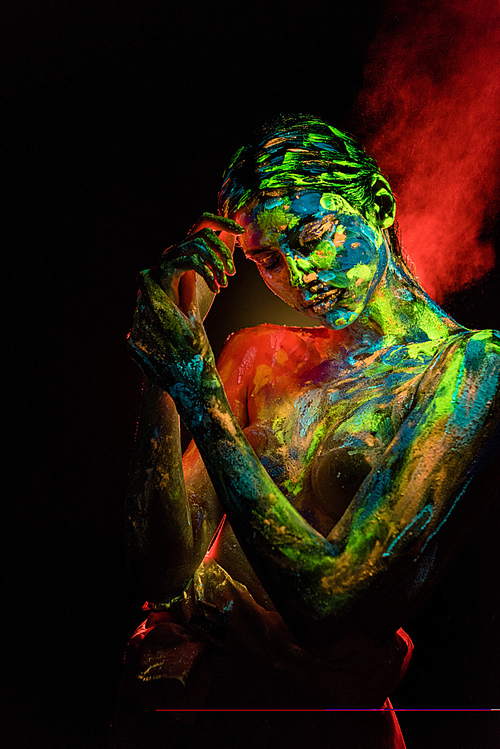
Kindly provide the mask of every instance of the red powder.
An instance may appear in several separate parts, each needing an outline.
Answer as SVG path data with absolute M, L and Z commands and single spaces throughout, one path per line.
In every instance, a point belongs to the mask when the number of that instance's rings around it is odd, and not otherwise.
M 365 73 L 366 85 L 358 101 L 358 111 L 365 133 L 364 144 L 368 152 L 375 157 L 398 193 L 398 215 L 404 246 L 424 287 L 438 302 L 448 292 L 456 290 L 477 279 L 493 267 L 495 260 L 492 244 L 479 238 L 485 222 L 493 216 L 499 184 L 498 156 L 500 143 L 498 121 L 500 106 L 500 17 L 495 0 L 404 0 L 389 0 L 385 19 L 372 44 Z

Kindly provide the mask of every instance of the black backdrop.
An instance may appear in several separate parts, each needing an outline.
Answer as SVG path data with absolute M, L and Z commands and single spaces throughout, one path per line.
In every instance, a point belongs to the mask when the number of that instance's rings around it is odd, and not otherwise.
M 134 306 L 136 272 L 154 262 L 164 247 L 182 238 L 202 210 L 214 210 L 222 169 L 244 136 L 264 119 L 281 111 L 311 111 L 342 127 L 354 127 L 351 111 L 361 85 L 366 50 L 384 11 L 380 2 L 323 5 L 314 1 L 300 10 L 280 1 L 261 8 L 255 3 L 180 4 L 125 2 L 81 3 L 16 1 L 3 3 L 8 133 L 7 219 L 13 230 L 6 245 L 4 320 L 6 416 L 12 415 L 7 432 L 5 521 L 8 562 L 3 582 L 10 613 L 4 618 L 8 693 L 15 699 L 4 734 L 8 746 L 100 747 L 111 716 L 124 645 L 142 615 L 126 581 L 122 532 L 122 504 L 140 398 L 141 374 L 125 353 L 125 340 Z M 417 646 L 411 669 L 392 701 L 402 708 L 500 708 L 494 681 L 498 652 L 493 599 L 499 512 L 493 509 L 439 589 L 407 627 Z M 265 292 L 242 258 L 238 260 L 238 274 L 215 304 L 206 326 L 217 352 L 231 330 L 267 320 L 286 323 L 281 305 Z M 444 745 L 486 747 L 493 734 L 490 713 L 400 713 L 409 748 L 438 746 L 436 727 L 447 736 Z M 470 327 L 500 327 L 496 269 L 484 281 L 446 301 L 445 308 Z

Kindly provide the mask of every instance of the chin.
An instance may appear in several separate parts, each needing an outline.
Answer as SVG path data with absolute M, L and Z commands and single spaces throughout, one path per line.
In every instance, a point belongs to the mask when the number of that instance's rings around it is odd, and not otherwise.
M 322 314 L 317 314 L 301 309 L 297 309 L 308 318 L 313 320 L 323 326 L 335 330 L 339 330 L 347 327 L 353 323 L 359 316 L 361 310 L 358 311 L 348 310 L 344 308 L 338 308 Z
M 337 330 L 345 328 L 353 324 L 358 317 L 359 317 L 360 311 L 346 310 L 341 308 L 337 310 L 333 310 L 323 317 L 324 320 L 323 325 L 332 329 Z
M 345 328 L 354 323 L 358 318 L 364 308 L 365 297 L 361 298 L 350 298 L 347 304 L 334 305 L 329 309 L 325 310 L 319 314 L 313 315 L 316 319 L 321 319 L 323 325 L 332 329 L 337 330 Z

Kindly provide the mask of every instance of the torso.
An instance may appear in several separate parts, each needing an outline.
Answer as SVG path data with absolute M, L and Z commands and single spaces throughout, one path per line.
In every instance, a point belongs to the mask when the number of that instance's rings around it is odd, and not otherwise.
M 261 326 L 252 334 L 249 330 L 249 344 L 255 344 L 252 367 L 244 366 L 247 391 L 248 425 L 244 431 L 269 474 L 286 497 L 314 528 L 326 536 L 341 517 L 365 478 L 377 465 L 413 406 L 419 385 L 434 358 L 451 341 L 442 339 L 383 349 L 374 354 L 350 358 L 339 335 L 322 329 L 281 328 L 277 326 Z M 245 557 L 227 521 L 211 554 L 232 576 L 245 584 L 260 603 L 270 609 L 272 605 Z

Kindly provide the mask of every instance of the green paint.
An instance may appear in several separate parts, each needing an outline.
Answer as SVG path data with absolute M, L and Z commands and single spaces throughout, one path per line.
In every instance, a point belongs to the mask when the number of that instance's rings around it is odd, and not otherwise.
M 288 226 L 292 217 L 286 210 L 284 206 L 280 205 L 267 210 L 265 210 L 257 214 L 257 222 L 262 232 L 268 232 L 270 229 L 276 231 L 283 227 Z
M 320 203 L 321 207 L 327 210 L 336 211 L 340 211 L 347 214 L 356 214 L 360 212 L 351 206 L 342 196 L 337 193 L 326 192 L 328 193 L 323 193 Z
M 295 259 L 295 263 L 296 267 L 303 271 L 304 273 L 311 269 L 311 263 L 309 259 L 298 256 L 297 256 L 293 259 Z
M 321 270 L 328 270 L 326 269 L 334 270 L 338 267 L 338 263 L 336 261 L 336 257 L 337 251 L 330 241 L 326 240 L 320 240 L 317 245 L 314 251 L 310 256 L 311 263 Z
M 359 264 L 347 271 L 346 276 L 351 280 L 360 279 L 362 280 L 369 279 L 373 271 L 367 265 L 363 264 Z

